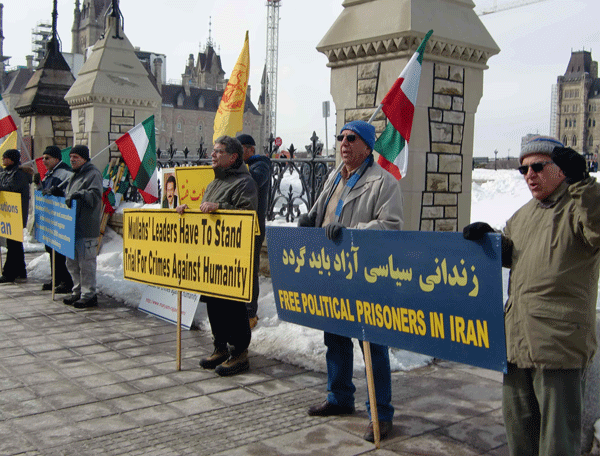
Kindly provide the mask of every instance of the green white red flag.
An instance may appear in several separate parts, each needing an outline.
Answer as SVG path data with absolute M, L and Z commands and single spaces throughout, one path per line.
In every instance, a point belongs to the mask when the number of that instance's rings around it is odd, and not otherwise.
M 380 107 L 386 115 L 388 122 L 385 129 L 376 142 L 374 148 L 380 155 L 377 163 L 394 175 L 398 180 L 405 176 L 407 171 L 408 155 L 408 150 L 420 78 L 423 56 L 426 44 L 434 30 L 430 30 L 426 35 L 415 53 L 409 61 L 392 87 L 382 101 Z
M 117 145 L 133 180 L 133 184 L 141 193 L 145 203 L 150 204 L 158 201 L 158 183 L 157 164 L 155 140 L 155 127 L 154 116 L 152 116 L 134 127 L 125 134 L 115 141 Z
M 11 115 L 4 101 L 0 94 L 0 137 L 3 137 L 17 130 L 17 128 Z

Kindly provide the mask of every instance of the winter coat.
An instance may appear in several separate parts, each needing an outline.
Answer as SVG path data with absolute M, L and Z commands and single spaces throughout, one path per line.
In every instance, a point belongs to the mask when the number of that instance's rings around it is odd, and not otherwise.
M 339 222 L 344 226 L 349 228 L 364 229 L 401 230 L 403 226 L 402 194 L 399 183 L 390 173 L 374 162 L 366 170 L 344 200 Z M 310 214 L 316 212 L 317 216 L 315 226 L 321 227 L 325 213 L 327 200 L 334 190 L 335 178 L 344 165 L 341 163 L 329 176 L 319 197 L 311 210 Z M 342 179 L 338 185 L 344 184 Z
M 74 170 L 72 176 L 67 185 L 65 199 L 72 198 L 74 194 L 78 194 L 82 197 L 76 200 L 77 207 L 75 236 L 77 241 L 77 239 L 98 237 L 100 233 L 100 223 L 102 207 L 102 176 L 99 170 L 88 160 L 79 170 Z
M 523 369 L 531 367 L 555 369 L 585 368 L 594 355 L 597 346 L 595 330 L 600 257 L 600 186 L 594 178 L 589 178 L 571 185 L 564 182 L 543 202 L 533 199 L 516 212 L 507 222 L 504 233 L 513 243 L 512 260 L 509 287 L 509 296 L 505 310 L 505 325 L 508 361 Z
M 203 197 L 202 202 L 209 202 L 218 203 L 219 209 L 240 210 L 257 210 L 258 204 L 257 187 L 248 170 L 247 166 L 242 162 L 238 168 L 233 166 L 226 169 L 215 169 L 215 179 L 208 184 Z
M 258 189 L 258 207 L 257 214 L 262 238 L 264 238 L 265 234 L 266 217 L 269 195 L 271 187 L 271 162 L 268 157 L 260 155 L 252 155 L 246 162 L 250 173 L 257 185 Z
M 67 164 L 61 161 L 52 169 L 47 171 L 41 184 L 41 190 L 48 190 L 54 187 L 58 187 L 64 191 L 68 182 L 68 181 L 73 174 L 73 170 Z
M 7 191 L 21 194 L 21 206 L 23 225 L 25 228 L 28 218 L 30 194 L 30 185 L 32 181 L 32 177 L 31 173 L 21 168 L 17 165 L 13 165 L 0 170 L 0 191 Z

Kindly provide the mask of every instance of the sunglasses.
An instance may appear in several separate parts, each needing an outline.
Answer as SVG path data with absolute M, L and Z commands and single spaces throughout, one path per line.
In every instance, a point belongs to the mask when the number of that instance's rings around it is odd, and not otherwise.
M 346 138 L 350 143 L 354 142 L 357 138 L 356 134 L 342 135 L 341 134 L 336 137 L 339 142 L 341 142 Z
M 553 163 L 552 161 L 548 161 L 544 162 L 533 163 L 530 165 L 525 165 L 518 167 L 518 171 L 523 175 L 527 174 L 530 168 L 536 173 L 540 173 L 544 168 L 547 165 Z

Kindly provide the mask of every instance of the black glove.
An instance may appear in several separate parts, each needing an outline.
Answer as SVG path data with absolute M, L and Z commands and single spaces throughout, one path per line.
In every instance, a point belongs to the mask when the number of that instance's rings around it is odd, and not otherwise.
M 587 169 L 587 163 L 584 157 L 573 149 L 566 147 L 555 147 L 551 155 L 552 160 L 562 171 L 566 178 L 567 183 L 571 184 L 582 180 L 590 176 Z
M 334 222 L 325 226 L 325 230 L 327 238 L 332 241 L 338 238 L 341 233 L 343 227 L 344 226 L 338 223 Z
M 313 212 L 309 214 L 302 214 L 298 219 L 297 226 L 300 227 L 315 227 L 317 214 L 316 212 Z
M 57 186 L 53 186 L 49 188 L 42 190 L 42 194 L 46 196 L 50 195 L 59 197 L 64 196 L 64 191 L 58 187 Z
M 467 240 L 478 240 L 482 239 L 485 234 L 492 232 L 495 230 L 488 224 L 484 222 L 475 222 L 464 227 L 463 232 L 463 237 Z
M 73 193 L 73 194 L 66 198 L 65 203 L 69 209 L 70 208 L 72 207 L 72 201 L 75 200 L 81 199 L 83 195 L 81 193 L 77 192 Z
M 43 194 L 41 195 L 48 196 L 52 194 L 52 188 L 45 188 L 47 189 L 43 189 L 41 193 Z

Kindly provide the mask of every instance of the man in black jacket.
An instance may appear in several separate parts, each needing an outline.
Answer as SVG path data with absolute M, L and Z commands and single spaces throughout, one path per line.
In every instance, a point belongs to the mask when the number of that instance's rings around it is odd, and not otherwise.
M 43 163 L 47 170 L 41 185 L 42 194 L 47 195 L 60 196 L 64 196 L 64 191 L 69 180 L 73 174 L 72 168 L 62 161 L 62 154 L 60 148 L 56 146 L 48 146 L 45 150 L 42 157 Z M 73 283 L 71 276 L 68 271 L 66 265 L 66 257 L 60 253 L 55 251 L 54 265 L 55 269 L 55 283 L 57 284 L 55 288 L 55 293 L 69 293 L 72 291 Z M 43 284 L 42 289 L 44 291 L 52 289 L 52 280 Z M 52 269 L 52 253 L 53 249 L 46 245 L 44 249 L 49 253 L 51 258 L 50 263 Z
M 21 194 L 21 208 L 23 220 L 23 227 L 26 226 L 28 217 L 30 193 L 30 184 L 33 177 L 24 170 L 20 168 L 21 153 L 15 149 L 10 149 L 4 152 L 2 159 L 2 164 L 4 168 L 0 173 L 0 191 L 12 192 Z M 27 274 L 23 246 L 22 242 L 10 239 L 6 239 L 7 253 L 6 259 L 0 279 L 0 283 L 11 283 L 18 279 L 27 279 Z
M 269 158 L 263 155 L 255 154 L 255 142 L 252 136 L 245 134 L 241 134 L 236 137 L 243 147 L 243 159 L 249 169 L 251 175 L 258 187 L 258 208 L 257 213 L 260 230 L 260 235 L 256 237 L 255 243 L 254 260 L 253 292 L 252 301 L 246 304 L 248 312 L 249 323 L 251 329 L 255 327 L 258 321 L 257 310 L 258 306 L 259 284 L 260 255 L 265 236 L 266 222 L 266 215 L 271 185 L 271 162 Z

